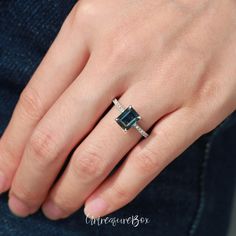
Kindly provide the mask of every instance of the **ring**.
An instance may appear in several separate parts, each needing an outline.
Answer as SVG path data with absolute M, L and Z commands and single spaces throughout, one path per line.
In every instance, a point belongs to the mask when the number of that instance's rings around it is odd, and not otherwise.
M 144 137 L 146 138 L 150 135 L 144 131 L 137 123 L 141 118 L 141 117 L 135 110 L 131 105 L 126 108 L 115 98 L 114 100 L 113 98 L 113 102 L 116 107 L 121 113 L 115 120 L 120 126 L 124 131 L 126 131 L 132 127 L 136 128 L 136 130 Z

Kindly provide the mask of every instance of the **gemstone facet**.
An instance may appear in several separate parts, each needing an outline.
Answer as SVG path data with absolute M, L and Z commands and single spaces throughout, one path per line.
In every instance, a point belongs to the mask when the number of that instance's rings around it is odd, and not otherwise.
M 135 125 L 137 121 L 141 119 L 140 115 L 138 114 L 132 106 L 130 106 L 124 110 L 116 119 L 116 121 L 122 128 L 122 129 L 126 131 L 134 125 Z

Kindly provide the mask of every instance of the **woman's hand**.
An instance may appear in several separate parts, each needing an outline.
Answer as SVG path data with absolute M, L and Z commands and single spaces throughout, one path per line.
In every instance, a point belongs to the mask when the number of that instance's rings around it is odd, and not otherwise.
M 128 1 L 124 0 L 113 1 L 99 0 L 80 0 L 67 18 L 58 36 L 40 65 L 21 95 L 10 122 L 0 142 L 0 191 L 10 190 L 9 206 L 14 213 L 20 216 L 26 216 L 34 212 L 43 204 L 43 210 L 46 216 L 52 219 L 65 218 L 85 204 L 85 213 L 90 216 L 103 216 L 120 208 L 129 202 L 172 161 L 200 136 L 210 131 L 236 109 L 236 2 L 232 0 L 167 0 Z M 111 102 L 116 96 L 124 106 L 133 105 L 142 118 L 139 124 L 145 130 L 149 130 L 150 136 L 146 139 L 140 140 L 141 135 L 133 128 L 125 134 L 114 119 L 120 114 Z M 51 187 L 69 154 L 75 148 L 71 159 L 60 179 Z M 125 156 L 125 160 L 112 176 L 107 176 L 117 163 Z

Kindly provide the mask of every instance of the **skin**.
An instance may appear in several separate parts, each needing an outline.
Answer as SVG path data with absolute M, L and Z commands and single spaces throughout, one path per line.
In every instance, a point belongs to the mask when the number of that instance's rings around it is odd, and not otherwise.
M 104 216 L 122 207 L 131 201 L 171 162 L 197 139 L 204 134 L 212 130 L 236 109 L 236 0 L 202 0 L 198 1 L 186 0 L 149 0 L 145 1 L 120 0 L 116 1 L 96 0 L 80 0 L 69 14 L 53 44 L 21 95 L 9 124 L 0 141 L 0 186 L 1 192 L 9 190 L 9 207 L 14 214 L 24 217 L 37 211 L 41 206 L 45 215 L 54 220 L 67 217 L 85 204 L 85 214 L 91 217 Z M 114 120 L 120 114 L 111 102 L 116 96 L 124 106 L 132 105 L 142 118 L 139 124 L 151 134 L 145 140 L 133 127 L 126 134 Z M 54 182 L 66 159 L 74 147 L 74 152 L 62 176 Z M 125 162 L 108 178 L 109 173 L 122 158 Z

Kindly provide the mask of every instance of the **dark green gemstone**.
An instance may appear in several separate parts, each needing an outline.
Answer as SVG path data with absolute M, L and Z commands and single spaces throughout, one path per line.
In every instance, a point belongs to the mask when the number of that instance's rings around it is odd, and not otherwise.
M 133 126 L 139 119 L 140 121 L 140 117 L 139 114 L 134 110 L 135 109 L 131 107 L 133 106 L 130 106 L 124 110 L 116 119 L 117 123 L 123 128 L 121 129 L 127 130 Z

